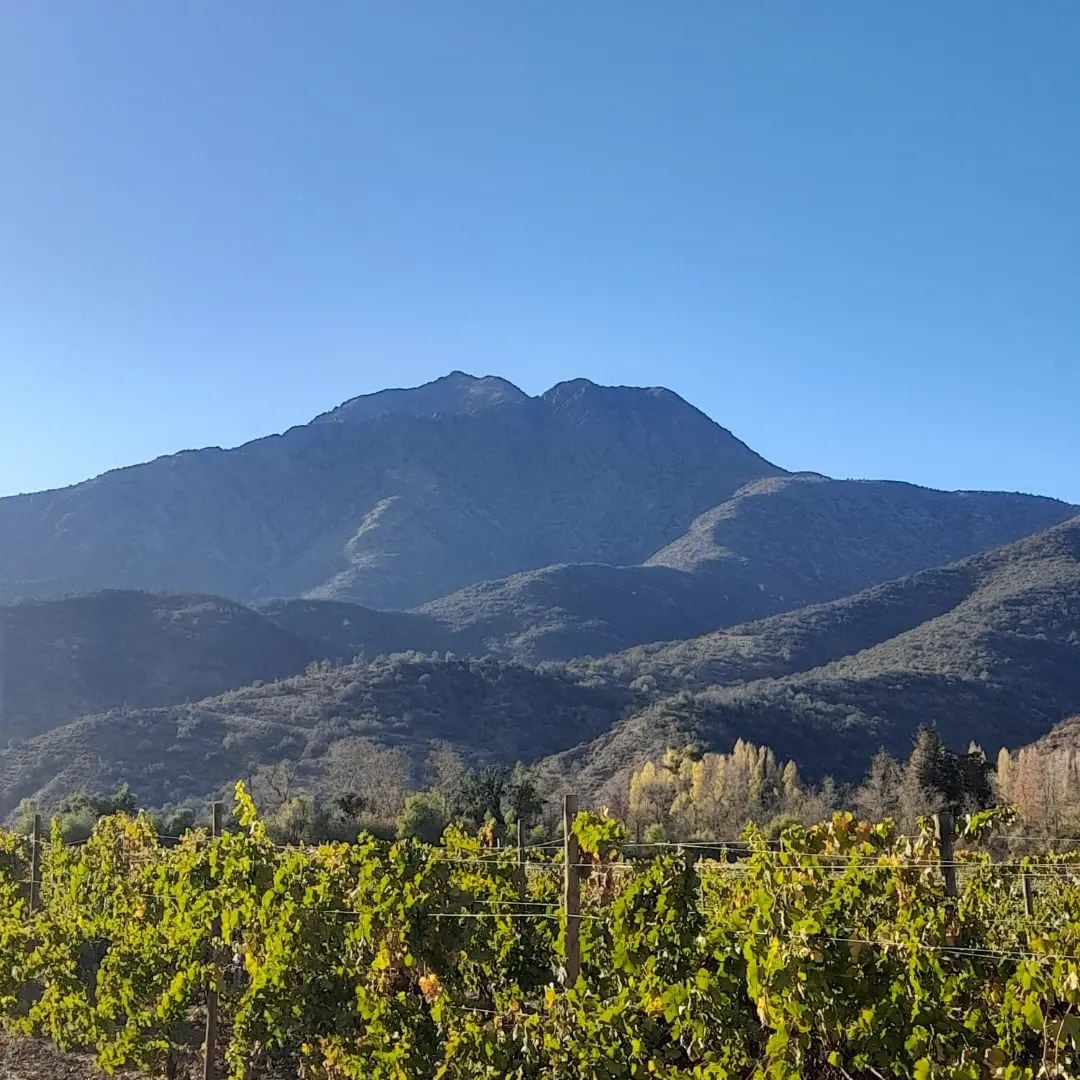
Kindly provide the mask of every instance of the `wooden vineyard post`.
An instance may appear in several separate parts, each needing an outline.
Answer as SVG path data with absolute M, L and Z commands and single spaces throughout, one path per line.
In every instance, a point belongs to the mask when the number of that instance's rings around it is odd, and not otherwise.
M 517 854 L 517 863 L 516 870 L 518 899 L 523 902 L 526 898 L 526 877 L 524 831 L 524 821 L 520 818 L 516 822 Z
M 580 850 L 574 827 L 578 804 L 577 795 L 565 794 L 563 811 L 565 876 L 564 881 L 565 946 L 564 985 L 570 987 L 576 984 L 580 971 Z
M 958 894 L 953 842 L 954 837 L 953 828 L 953 817 L 950 811 L 943 811 L 934 815 L 935 836 L 938 842 L 940 863 L 944 879 L 946 896 L 950 898 L 956 898 Z
M 42 817 L 40 813 L 35 813 L 33 819 L 30 881 L 29 898 L 29 912 L 32 916 L 37 910 L 40 904 L 40 897 L 43 833 L 42 824 Z
M 1024 872 L 1022 876 L 1022 881 L 1023 899 L 1025 914 L 1029 918 L 1034 916 L 1034 903 L 1033 880 L 1030 873 Z
M 206 989 L 206 1022 L 204 1046 L 204 1061 L 203 1080 L 215 1080 L 216 1072 L 216 1051 L 218 1024 L 218 969 L 215 956 L 211 968 L 211 972 Z M 216 801 L 212 804 L 211 833 L 213 839 L 220 837 L 222 830 L 222 803 Z M 211 931 L 211 938 L 214 943 L 220 932 L 220 920 L 215 918 Z

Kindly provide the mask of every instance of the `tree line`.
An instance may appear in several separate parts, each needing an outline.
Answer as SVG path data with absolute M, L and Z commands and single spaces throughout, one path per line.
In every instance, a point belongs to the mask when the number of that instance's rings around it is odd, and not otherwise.
M 804 780 L 795 761 L 781 761 L 770 748 L 739 739 L 728 753 L 701 752 L 691 746 L 673 747 L 631 772 L 624 786 L 610 794 L 607 809 L 626 824 L 631 838 L 639 843 L 737 838 L 750 822 L 775 838 L 792 822 L 809 826 L 845 809 L 869 821 L 893 820 L 906 832 L 914 829 L 919 818 L 948 808 L 957 815 L 1001 804 L 1015 805 L 1025 836 L 1059 838 L 1080 837 L 1080 753 L 1073 749 L 1028 747 L 1012 753 L 1003 748 L 992 765 L 976 743 L 962 753 L 948 748 L 932 726 L 917 731 L 908 758 L 899 760 L 883 750 L 875 755 L 861 784 L 841 787 L 828 777 L 814 784 Z M 325 772 L 315 780 L 301 778 L 294 763 L 287 761 L 255 770 L 246 780 L 274 841 L 285 844 L 354 839 L 365 833 L 384 839 L 416 839 L 435 844 L 452 823 L 501 841 L 520 820 L 533 841 L 557 832 L 559 809 L 551 793 L 525 765 L 469 764 L 447 743 L 436 744 L 418 772 L 405 750 L 351 737 L 333 745 Z M 117 812 L 135 813 L 138 802 L 126 784 L 109 794 L 72 793 L 56 810 L 62 834 L 68 840 L 86 839 L 99 818 Z M 155 813 L 155 826 L 161 836 L 178 837 L 196 822 L 196 810 L 185 806 Z M 17 827 L 27 829 L 34 810 L 27 802 L 16 815 Z
M 778 836 L 788 824 L 813 825 L 839 810 L 850 810 L 868 821 L 894 820 L 905 832 L 914 830 L 919 818 L 947 809 L 958 815 L 1001 805 L 1016 806 L 1018 822 L 1028 837 L 1065 838 L 1080 836 L 1080 754 L 1071 749 L 1045 750 L 1033 745 L 1012 753 L 1002 748 L 993 766 L 975 742 L 962 753 L 946 747 L 935 728 L 922 726 L 916 734 L 908 757 L 901 761 L 882 749 L 875 755 L 861 784 L 842 788 L 828 778 L 817 784 L 804 783 L 795 761 L 780 761 L 771 749 L 740 739 L 729 753 L 699 753 L 692 747 L 669 749 L 658 759 L 646 762 L 630 776 L 625 805 L 618 808 L 638 842 L 706 840 L 737 837 L 749 821 L 759 825 L 771 836 Z

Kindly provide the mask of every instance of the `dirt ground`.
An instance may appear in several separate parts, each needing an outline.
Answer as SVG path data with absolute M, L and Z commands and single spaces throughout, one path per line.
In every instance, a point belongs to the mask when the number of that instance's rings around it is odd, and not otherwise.
M 80 1054 L 64 1054 L 48 1041 L 18 1037 L 0 1031 L 0 1080 L 160 1080 L 139 1072 L 124 1072 L 111 1078 L 95 1067 L 91 1056 Z M 201 1061 L 192 1057 L 180 1070 L 177 1080 L 201 1080 L 203 1073 Z M 218 1059 L 218 1076 L 225 1076 L 225 1062 Z
M 12 1037 L 0 1032 L 0 1080 L 106 1080 L 105 1074 L 94 1068 L 91 1059 L 79 1055 L 63 1054 L 50 1044 L 43 1041 Z

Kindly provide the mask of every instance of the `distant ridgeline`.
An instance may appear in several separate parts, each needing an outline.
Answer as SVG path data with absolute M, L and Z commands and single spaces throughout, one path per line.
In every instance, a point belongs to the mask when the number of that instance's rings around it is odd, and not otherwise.
M 356 398 L 307 424 L 235 449 L 191 451 L 104 475 L 68 489 L 0 500 L 0 808 L 9 814 L 24 797 L 55 805 L 73 790 L 101 791 L 126 781 L 142 804 L 165 806 L 200 800 L 262 767 L 288 763 L 305 785 L 323 782 L 336 744 L 358 738 L 405 754 L 415 787 L 435 746 L 446 742 L 472 764 L 525 762 L 547 791 L 571 780 L 583 794 L 609 799 L 641 765 L 675 746 L 728 754 L 740 739 L 768 744 L 810 783 L 859 781 L 879 747 L 906 757 L 919 724 L 934 723 L 949 748 L 1020 749 L 1080 710 L 1080 523 L 1078 509 L 1055 500 L 1011 493 L 940 492 L 901 483 L 833 480 L 813 472 L 785 472 L 670 391 L 567 382 L 534 399 L 503 380 L 455 373 L 426 386 Z

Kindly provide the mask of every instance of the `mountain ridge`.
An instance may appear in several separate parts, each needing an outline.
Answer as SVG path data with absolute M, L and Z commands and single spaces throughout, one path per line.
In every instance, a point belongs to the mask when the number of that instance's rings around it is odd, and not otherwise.
M 381 411 L 357 423 L 311 423 L 228 450 L 188 451 L 112 472 L 66 489 L 0 499 L 0 599 L 112 588 L 207 592 L 246 603 L 275 597 L 308 595 L 387 608 L 409 608 L 473 582 L 563 561 L 637 562 L 747 480 L 781 471 L 676 395 L 579 387 L 548 402 L 533 398 L 475 411 L 418 415 Z
M 614 796 L 628 771 L 672 744 L 727 751 L 737 738 L 751 738 L 797 760 L 808 779 L 830 772 L 840 780 L 856 780 L 879 745 L 902 753 L 918 724 L 934 722 L 947 742 L 962 749 L 974 737 L 992 756 L 1002 744 L 1014 749 L 1040 738 L 1060 744 L 1075 737 L 1066 719 L 1080 712 L 1080 516 L 1043 532 L 947 567 L 921 572 L 848 597 L 682 642 L 656 644 L 607 657 L 533 669 L 493 659 L 462 659 L 411 652 L 332 666 L 219 694 L 195 703 L 119 709 L 86 715 L 0 750 L 0 813 L 24 795 L 53 800 L 73 785 L 130 781 L 147 800 L 163 792 L 171 799 L 203 798 L 230 777 L 275 760 L 290 760 L 302 774 L 315 776 L 335 740 L 359 737 L 407 749 L 417 763 L 440 740 L 449 739 L 471 760 L 530 760 L 547 786 L 571 784 L 595 800 Z M 325 626 L 354 609 L 301 603 L 299 625 Z
M 946 492 L 890 481 L 838 481 L 816 474 L 792 474 L 753 482 L 695 520 L 684 535 L 636 567 L 616 567 L 581 564 L 545 567 L 499 580 L 477 583 L 416 609 L 485 644 L 489 651 L 526 663 L 602 654 L 653 641 L 693 637 L 714 630 L 841 597 L 930 567 L 941 566 L 1062 522 L 1077 509 L 1050 499 L 993 492 Z
M 509 403 L 519 403 L 530 400 L 529 396 L 509 381 L 497 376 L 473 376 L 458 369 L 419 387 L 386 389 L 348 399 L 339 406 L 314 418 L 311 423 L 349 422 L 354 423 L 387 413 L 405 413 L 413 416 L 460 412 L 469 413 Z
M 126 705 L 149 706 L 171 701 L 197 700 L 239 685 L 299 672 L 312 658 L 312 649 L 287 628 L 271 622 L 247 608 L 218 597 L 194 594 L 168 595 L 106 590 L 99 593 L 0 605 L 0 740 L 30 737 L 89 712 Z
M 307 672 L 265 684 L 244 687 L 197 702 L 90 714 L 0 750 L 0 816 L 11 813 L 24 797 L 52 806 L 70 790 L 107 788 L 126 781 L 145 806 L 199 799 L 227 787 L 264 764 L 291 761 L 301 777 L 317 777 L 335 743 L 357 737 L 407 750 L 416 770 L 435 747 L 449 740 L 470 762 L 533 760 L 561 746 L 597 736 L 622 712 L 631 694 L 618 686 L 584 686 L 561 675 L 491 661 L 431 659 L 412 654 L 383 657 Z M 522 722 L 506 726 L 507 714 L 516 714 Z
M 522 754 L 551 776 L 568 769 L 587 790 L 598 791 L 669 739 L 724 750 L 740 735 L 768 742 L 808 770 L 854 776 L 879 742 L 898 748 L 918 720 L 935 719 L 949 738 L 976 737 L 988 744 L 1035 739 L 1080 706 L 1076 651 L 1080 643 L 1079 508 L 1056 500 L 1008 492 L 945 492 L 895 481 L 854 481 L 780 469 L 675 393 L 662 388 L 604 387 L 576 378 L 533 398 L 501 378 L 456 372 L 423 387 L 361 395 L 303 425 L 233 448 L 182 452 L 54 491 L 0 499 L 0 601 L 29 591 L 35 598 L 0 608 L 2 717 L 10 746 L 0 754 L 0 783 L 24 793 L 131 772 L 145 787 L 158 783 L 175 797 L 202 796 L 206 778 L 283 757 L 315 770 L 329 740 L 360 735 L 422 752 L 447 736 L 476 761 Z
M 726 750 L 739 736 L 764 742 L 797 759 L 810 777 L 827 771 L 844 780 L 857 778 L 879 745 L 901 754 L 920 723 L 933 723 L 954 746 L 975 738 L 992 757 L 1001 746 L 1017 747 L 1035 741 L 1080 710 L 1080 515 L 1043 532 L 939 570 L 931 570 L 828 604 L 781 615 L 692 642 L 671 643 L 577 666 L 578 674 L 624 681 L 652 678 L 660 696 L 642 711 L 620 721 L 593 744 L 555 756 L 548 769 L 575 770 L 584 786 L 598 789 L 669 742 L 693 742 Z M 877 630 L 862 644 L 848 640 L 830 656 L 792 654 L 790 624 L 824 619 L 825 647 L 858 605 L 881 608 L 898 603 L 908 604 L 892 637 Z M 766 639 L 756 660 L 746 639 Z M 680 689 L 674 690 L 664 674 L 675 670 Z M 862 612 L 863 623 L 874 626 L 873 612 Z M 909 609 L 926 604 L 923 618 Z M 719 663 L 723 674 L 707 669 Z
M 384 654 L 411 652 L 470 655 L 470 641 L 424 616 L 367 609 L 358 605 L 290 599 L 250 608 L 213 595 L 104 590 L 55 598 L 0 603 L 0 742 L 36 736 L 84 715 L 129 708 L 152 708 L 201 700 L 248 685 L 300 675 L 311 663 L 368 660 Z

